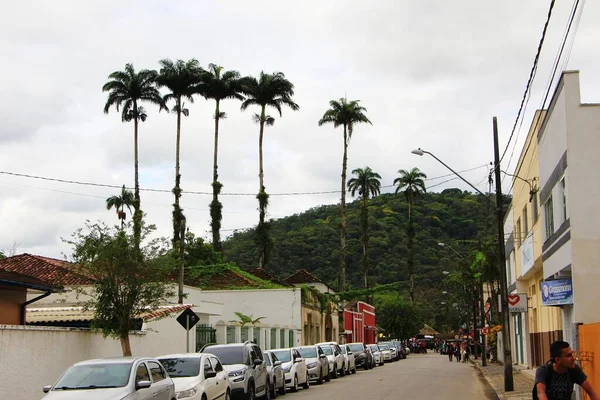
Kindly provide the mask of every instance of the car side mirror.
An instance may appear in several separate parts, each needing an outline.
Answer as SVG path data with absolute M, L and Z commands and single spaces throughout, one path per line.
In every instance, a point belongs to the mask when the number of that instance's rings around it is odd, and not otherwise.
M 349 352 L 346 354 L 350 355 L 353 355 L 353 352 Z
M 275 361 L 273 364 L 273 366 L 278 367 L 276 366 L 281 366 L 282 362 L 280 361 Z
M 148 380 L 144 380 L 136 382 L 136 390 L 150 388 L 152 383 Z
M 305 360 L 301 357 L 296 357 L 298 358 L 294 359 L 294 363 L 296 363 L 304 361 Z
M 53 385 L 47 385 L 43 386 L 43 391 L 44 393 L 48 393 L 51 390 L 52 386 Z
M 254 366 L 259 366 L 263 364 L 263 361 L 259 359 L 255 359 L 253 362 Z
M 214 378 L 217 376 L 217 372 L 215 371 L 206 371 L 204 375 L 205 375 L 205 379 Z
M 318 357 L 321 358 L 326 358 L 328 357 L 324 354 L 322 354 Z

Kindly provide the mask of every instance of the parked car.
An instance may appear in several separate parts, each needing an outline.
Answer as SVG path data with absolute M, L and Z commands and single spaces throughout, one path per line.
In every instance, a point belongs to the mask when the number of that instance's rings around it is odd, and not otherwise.
M 396 360 L 405 359 L 406 357 L 404 347 L 400 342 L 396 340 L 392 340 L 391 342 L 394 347 L 395 347 L 396 351 Z
M 219 360 L 213 354 L 197 353 L 184 353 L 182 354 L 174 354 L 161 356 L 157 358 L 174 382 L 177 399 L 203 399 L 207 400 L 226 399 L 230 399 L 230 385 L 228 376 Z
M 141 400 L 174 400 L 176 396 L 174 383 L 158 360 L 151 358 L 129 357 L 118 357 L 116 358 L 94 359 L 77 363 L 68 368 L 61 376 L 54 385 L 43 386 L 43 392 L 48 393 L 43 399 L 59 400 L 64 399 L 121 399 L 131 396 Z
M 341 350 L 338 344 L 334 342 L 325 342 L 323 343 L 318 343 L 324 353 L 327 357 L 329 364 L 329 369 L 331 377 L 335 379 L 340 375 L 344 377 L 345 373 L 344 357 L 341 353 Z
M 371 350 L 373 357 L 374 363 L 379 366 L 383 366 L 384 364 L 383 355 L 378 345 L 376 344 L 370 344 L 366 346 Z
M 381 346 L 382 345 L 386 345 L 390 353 L 390 360 L 388 361 L 396 361 L 397 359 L 397 350 L 395 346 L 394 346 L 392 342 L 386 341 L 387 342 L 383 342 L 377 343 Z
M 285 377 L 286 388 L 290 388 L 292 392 L 298 392 L 300 383 L 304 389 L 309 389 L 310 385 L 308 374 L 308 370 L 305 361 L 297 350 L 292 348 L 285 349 L 278 349 L 270 350 L 282 363 L 282 367 Z
M 266 363 L 264 362 L 263 353 L 259 346 L 250 342 L 244 342 L 244 343 L 208 345 L 203 348 L 202 352 L 215 355 L 221 362 L 224 368 L 228 373 L 231 390 L 231 395 L 234 397 L 242 396 L 248 400 L 253 400 L 257 397 L 270 396 L 270 388 L 267 379 L 267 374 Z
M 392 354 L 390 350 L 390 345 L 384 342 L 379 342 L 378 345 L 380 349 L 381 355 L 384 362 L 388 361 L 392 361 Z
M 308 369 L 309 379 L 319 384 L 323 383 L 323 380 L 330 381 L 329 370 L 329 363 L 327 357 L 319 345 L 310 345 L 296 348 L 305 361 Z
M 351 343 L 347 344 L 350 348 L 354 354 L 355 362 L 356 367 L 361 367 L 365 369 L 370 369 L 374 364 L 373 360 L 373 356 L 370 350 L 362 343 L 357 342 L 355 343 Z
M 356 373 L 356 369 L 355 360 L 354 354 L 348 346 L 344 344 L 340 346 L 341 351 L 344 357 L 345 363 L 344 361 L 345 367 L 345 373 L 349 375 L 350 374 L 354 374 Z
M 263 353 L 267 369 L 268 377 L 269 381 L 269 385 L 271 389 L 271 398 L 275 399 L 277 394 L 286 395 L 285 378 L 282 367 L 282 363 L 271 351 L 266 351 Z

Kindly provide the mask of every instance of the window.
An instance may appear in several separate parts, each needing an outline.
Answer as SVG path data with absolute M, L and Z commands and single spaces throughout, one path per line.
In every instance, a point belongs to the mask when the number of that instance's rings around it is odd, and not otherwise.
M 532 195 L 532 205 L 533 223 L 531 224 L 535 224 L 537 221 L 539 216 L 538 203 L 538 193 L 536 190 Z
M 521 244 L 521 221 L 520 217 L 517 221 L 516 226 L 516 240 L 517 246 L 520 246 Z
M 523 231 L 524 237 L 526 237 L 529 231 L 528 224 L 528 214 L 527 205 L 526 205 L 523 210 L 523 227 L 524 227 Z
M 284 329 L 280 329 L 280 346 L 281 348 L 288 347 L 285 344 L 285 331 Z
M 158 360 L 166 370 L 171 378 L 174 378 L 198 376 L 200 373 L 200 359 L 195 357 L 184 357 L 180 358 L 162 358 Z
M 270 348 L 273 349 L 277 348 L 276 339 L 276 329 L 271 327 L 270 332 L 271 345 Z
M 289 342 L 288 344 L 290 347 L 295 345 L 294 338 L 294 332 L 293 330 L 289 330 L 288 334 L 288 338 Z
M 142 381 L 150 381 L 150 377 L 147 369 L 145 365 L 146 364 L 141 364 L 137 367 L 136 372 L 136 383 Z
M 553 203 L 552 194 L 550 196 L 544 205 L 545 228 L 546 236 L 547 240 L 554 232 L 554 224 L 553 207 Z
M 213 370 L 213 368 L 210 362 L 208 357 L 204 359 L 204 365 L 203 367 L 204 373 L 208 372 L 212 372 Z
M 212 364 L 213 368 L 215 372 L 219 372 L 223 371 L 223 368 L 220 362 L 217 358 L 211 357 L 210 360 Z
M 565 178 L 564 176 L 560 182 L 560 185 L 562 197 L 563 218 L 564 223 L 567 219 L 567 200 L 566 183 Z
M 235 335 L 236 337 L 235 327 L 233 326 L 227 326 L 226 333 L 227 339 L 227 343 L 234 343 L 236 342 Z
M 248 341 L 249 335 L 249 327 L 245 326 L 241 327 L 241 341 L 244 342 Z
M 148 366 L 150 370 L 150 373 L 154 382 L 158 382 L 166 378 L 166 375 L 160 365 L 155 362 L 147 362 Z

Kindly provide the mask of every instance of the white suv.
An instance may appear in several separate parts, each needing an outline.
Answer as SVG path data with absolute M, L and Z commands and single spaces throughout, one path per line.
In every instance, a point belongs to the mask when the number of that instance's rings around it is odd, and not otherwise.
M 246 400 L 254 400 L 258 397 L 264 397 L 268 399 L 271 393 L 267 376 L 267 370 L 262 351 L 259 346 L 250 342 L 243 343 L 214 345 L 205 346 L 202 350 L 203 353 L 209 353 L 217 356 L 223 365 L 223 367 L 228 373 L 231 390 L 232 397 L 242 396 Z

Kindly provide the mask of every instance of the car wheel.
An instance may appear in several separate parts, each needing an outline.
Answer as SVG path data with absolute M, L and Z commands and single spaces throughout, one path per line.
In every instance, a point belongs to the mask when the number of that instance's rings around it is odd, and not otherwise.
M 280 395 L 284 395 L 286 394 L 285 379 L 283 379 L 282 385 L 278 390 L 278 394 Z
M 356 374 L 357 370 L 356 367 L 354 367 L 351 372 L 353 373 L 351 374 Z
M 231 396 L 229 388 L 226 392 L 225 399 L 226 400 L 231 400 Z
M 250 382 L 246 396 L 246 399 L 249 400 L 256 400 L 255 391 L 254 385 L 251 383 Z
M 330 382 L 331 378 L 331 375 L 329 370 L 329 366 L 328 365 L 327 374 L 325 376 L 325 380 L 326 382 Z
M 319 376 L 316 382 L 316 384 L 320 385 L 322 384 L 324 379 L 323 375 L 322 366 L 319 370 Z
M 308 375 L 307 373 L 305 383 L 302 385 L 303 389 L 308 389 L 310 388 L 310 384 Z
M 269 383 L 267 379 L 266 384 L 265 393 L 263 397 L 264 400 L 271 400 L 271 388 Z
M 345 374 L 346 368 L 344 363 L 342 366 L 342 368 L 340 374 L 341 377 L 345 376 Z
M 338 378 L 338 374 L 337 365 L 334 365 L 334 368 L 332 372 L 332 377 L 333 379 L 337 379 Z
M 299 389 L 298 384 L 298 379 L 296 375 L 294 375 L 293 384 L 293 386 L 291 390 L 293 392 L 298 392 Z
M 271 397 L 272 399 L 276 399 L 277 395 L 276 384 L 276 380 L 274 377 L 273 384 L 271 386 Z

